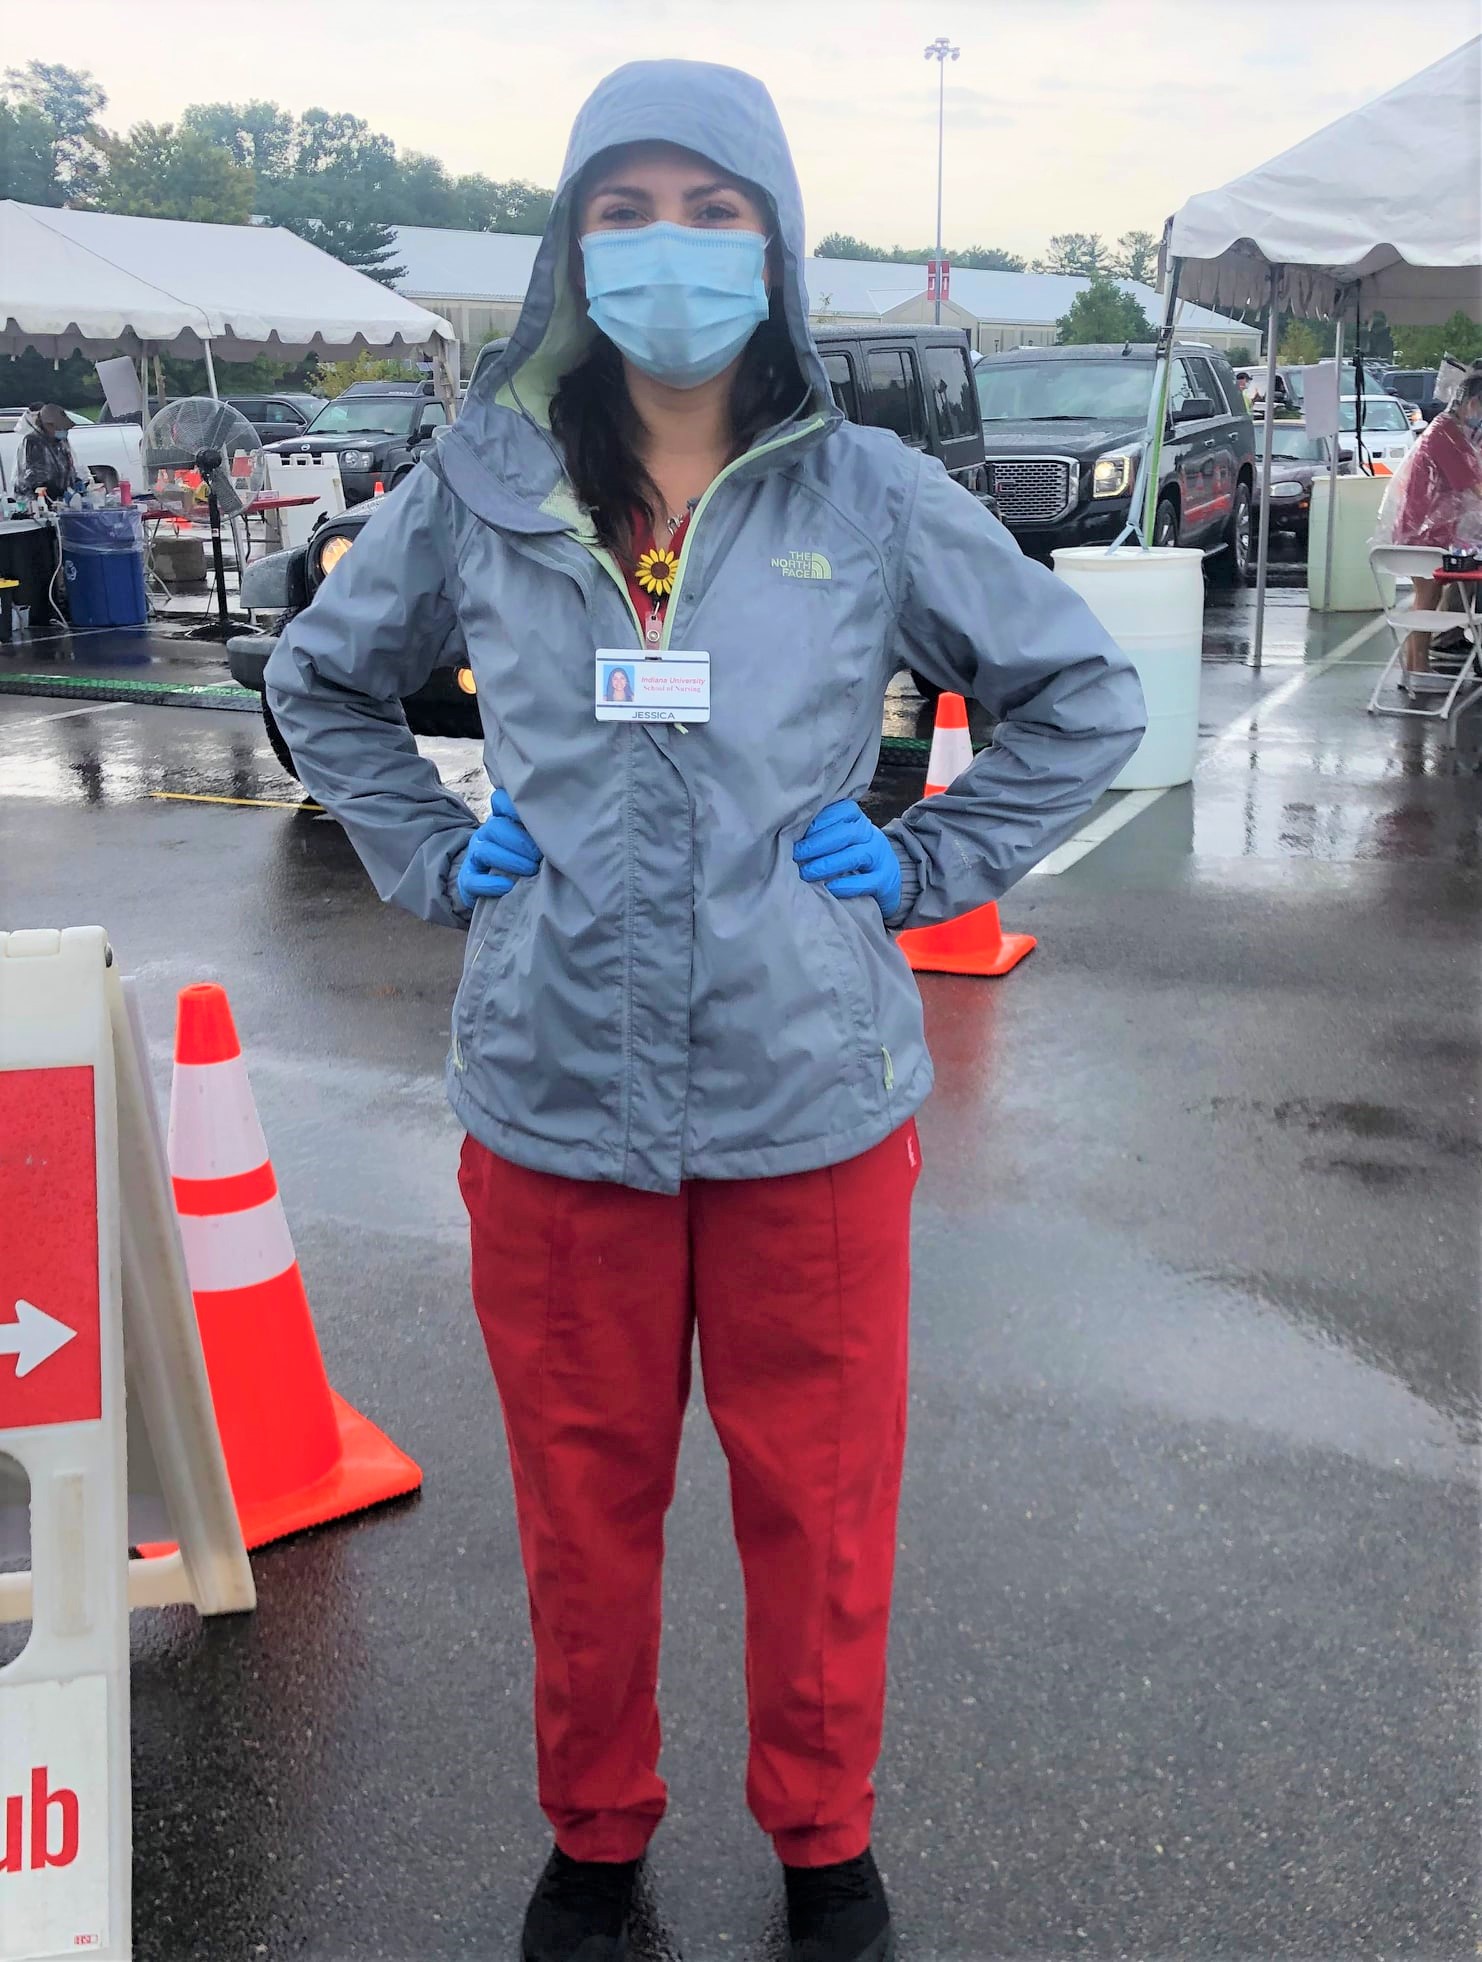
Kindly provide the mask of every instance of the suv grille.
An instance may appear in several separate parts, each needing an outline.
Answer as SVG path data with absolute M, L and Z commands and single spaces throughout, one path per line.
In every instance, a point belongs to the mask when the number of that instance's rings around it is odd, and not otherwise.
M 1004 520 L 1052 520 L 1064 515 L 1072 501 L 1069 462 L 1056 459 L 1025 459 L 994 462 L 991 466 L 991 486 Z

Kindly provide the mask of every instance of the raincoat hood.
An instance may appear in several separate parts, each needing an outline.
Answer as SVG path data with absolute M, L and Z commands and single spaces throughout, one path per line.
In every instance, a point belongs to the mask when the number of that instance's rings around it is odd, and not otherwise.
M 515 489 L 526 474 L 508 451 L 505 410 L 542 432 L 553 470 L 560 467 L 548 435 L 548 406 L 560 377 L 582 359 L 596 332 L 570 276 L 575 201 L 583 171 L 601 153 L 632 142 L 663 140 L 696 152 L 763 191 L 773 209 L 786 322 L 809 396 L 798 404 L 837 420 L 822 363 L 810 331 L 803 278 L 804 230 L 801 196 L 785 133 L 769 93 L 761 82 L 740 70 L 707 63 L 673 60 L 633 62 L 605 77 L 578 113 L 518 323 L 508 345 L 496 358 L 478 364 L 459 420 L 439 448 L 438 467 L 450 487 L 494 518 L 488 487 L 479 488 L 468 466 L 477 458 Z M 545 495 L 538 465 L 528 489 Z

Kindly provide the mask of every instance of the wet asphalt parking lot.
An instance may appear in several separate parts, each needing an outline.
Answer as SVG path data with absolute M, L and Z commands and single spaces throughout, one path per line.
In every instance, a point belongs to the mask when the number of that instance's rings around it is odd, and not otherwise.
M 1482 778 L 1457 774 L 1435 738 L 1363 714 L 1384 644 L 1354 615 L 1312 620 L 1292 590 L 1276 593 L 1263 672 L 1248 667 L 1249 599 L 1210 604 L 1200 770 L 1073 862 L 1026 879 L 1002 908 L 1040 947 L 1004 981 L 923 979 L 939 1086 L 921 1121 L 926 1168 L 916 1211 L 912 1421 L 876 1837 L 909 1962 L 1023 1958 L 1458 1958 L 1478 1952 L 1478 1296 L 1482 1182 Z M 255 718 L 241 712 L 0 695 L 0 925 L 105 924 L 141 991 L 163 1098 L 176 989 L 208 977 L 229 987 L 333 1381 L 424 1465 L 420 1497 L 257 1553 L 258 1612 L 210 1625 L 179 1609 L 133 1618 L 136 1953 L 142 1962 L 505 1960 L 549 1836 L 534 1799 L 528 1633 L 502 1432 L 466 1290 L 466 1245 L 440 1073 L 461 942 L 379 906 L 335 823 L 300 807 Z M 653 1848 L 636 1962 L 778 1962 L 781 1895 L 770 1851 L 744 1812 L 741 1599 L 720 1454 L 701 1404 L 691 1409 L 671 1530 L 662 1695 L 672 1810 Z M 0 671 L 221 679 L 212 650 L 153 642 L 0 656 Z M 919 795 L 920 765 L 881 770 L 875 816 Z M 446 776 L 486 795 L 472 745 L 433 743 Z M 918 727 L 913 696 L 890 705 L 897 734 Z

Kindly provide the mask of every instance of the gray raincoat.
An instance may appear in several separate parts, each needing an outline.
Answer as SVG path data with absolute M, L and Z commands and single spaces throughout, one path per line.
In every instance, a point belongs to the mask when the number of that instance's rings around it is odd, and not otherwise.
M 281 639 L 267 668 L 268 698 L 308 786 L 343 823 L 383 898 L 470 933 L 454 1014 L 448 1092 L 461 1124 L 493 1152 L 537 1170 L 672 1193 L 682 1180 L 796 1173 L 862 1154 L 912 1115 L 932 1087 L 917 986 L 873 899 L 841 900 L 801 880 L 791 850 L 821 806 L 865 792 L 876 769 L 885 686 L 903 665 L 980 701 L 1000 719 L 995 740 L 954 785 L 888 827 L 904 878 L 897 928 L 941 922 L 997 897 L 1071 830 L 1137 744 L 1145 722 L 1136 674 L 1076 595 L 1040 566 L 933 459 L 838 416 L 806 321 L 801 200 L 785 137 L 765 88 L 744 73 L 698 63 L 632 63 L 602 83 L 579 114 L 520 320 L 507 351 L 481 368 L 456 426 L 363 529 L 353 550 Z M 606 148 L 645 138 L 677 142 L 762 188 L 775 208 L 787 318 L 809 398 L 719 476 L 694 511 L 666 616 L 665 643 L 711 655 L 712 720 L 688 729 L 594 718 L 594 650 L 643 647 L 621 571 L 599 548 L 549 433 L 547 407 L 558 377 L 586 350 L 593 331 L 567 276 L 573 188 L 585 164 Z M 488 777 L 507 790 L 544 856 L 538 873 L 467 915 L 454 883 L 475 819 L 419 756 L 398 704 L 422 684 L 450 644 L 467 650 L 482 711 Z

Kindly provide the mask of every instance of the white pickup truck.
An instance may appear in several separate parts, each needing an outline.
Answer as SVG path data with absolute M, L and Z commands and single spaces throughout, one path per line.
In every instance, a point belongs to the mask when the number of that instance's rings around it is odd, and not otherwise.
M 146 489 L 142 458 L 142 432 L 136 423 L 95 424 L 75 417 L 75 424 L 68 437 L 79 468 L 104 488 L 116 488 L 121 481 L 128 481 L 137 494 Z M 0 493 L 14 491 L 22 437 L 19 425 L 23 410 L 0 408 Z

